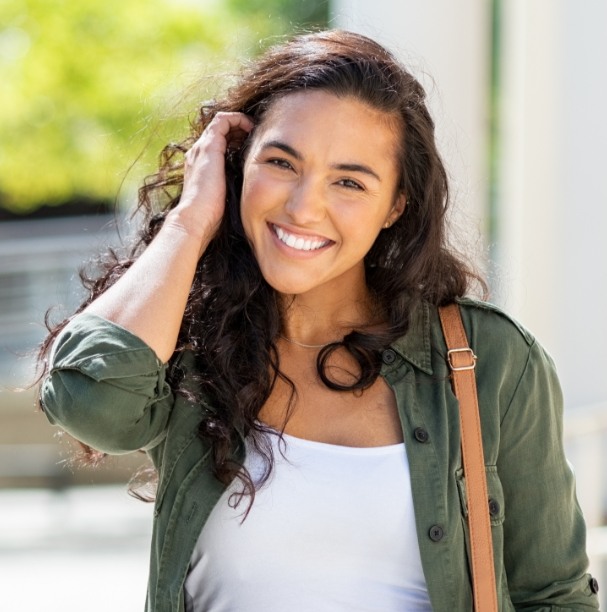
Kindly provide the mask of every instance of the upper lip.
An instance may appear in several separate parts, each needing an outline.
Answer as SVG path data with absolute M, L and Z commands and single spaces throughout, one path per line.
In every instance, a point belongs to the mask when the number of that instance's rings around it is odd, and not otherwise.
M 294 236 L 301 237 L 307 240 L 310 240 L 326 242 L 335 242 L 327 237 L 317 234 L 313 234 L 301 229 L 292 227 L 281 223 L 270 222 L 270 226 L 278 227 L 284 231 Z

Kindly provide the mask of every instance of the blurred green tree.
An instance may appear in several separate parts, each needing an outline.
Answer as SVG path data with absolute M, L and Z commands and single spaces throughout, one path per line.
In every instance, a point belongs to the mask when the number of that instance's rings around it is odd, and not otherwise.
M 326 24 L 326 2 L 322 0 L 125 0 L 2 0 L 0 18 L 0 208 L 24 214 L 43 205 L 55 205 L 77 200 L 114 201 L 128 168 L 137 158 L 141 162 L 129 176 L 127 186 L 138 182 L 141 175 L 150 171 L 161 146 L 171 139 L 182 137 L 187 129 L 187 114 L 198 102 L 211 96 L 219 80 L 200 80 L 200 76 L 229 72 L 237 60 L 259 50 L 266 40 L 293 30 Z M 198 76 L 198 84 L 183 94 L 187 83 L 193 84 Z
M 259 16 L 261 15 L 274 22 L 278 21 L 282 23 L 283 30 L 298 30 L 310 28 L 326 27 L 329 17 L 329 0 L 227 0 L 228 6 L 239 13 Z

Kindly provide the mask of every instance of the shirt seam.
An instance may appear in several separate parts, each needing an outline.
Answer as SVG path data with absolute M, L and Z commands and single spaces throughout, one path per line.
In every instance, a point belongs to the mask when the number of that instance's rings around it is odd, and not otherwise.
M 532 351 L 537 345 L 535 338 L 530 346 L 529 344 L 529 348 L 526 360 L 525 365 L 518 380 L 514 390 L 512 396 L 504 413 L 500 421 L 500 426 L 504 423 L 510 411 L 516 397 L 522 385 L 523 380 L 528 372 L 531 360 Z

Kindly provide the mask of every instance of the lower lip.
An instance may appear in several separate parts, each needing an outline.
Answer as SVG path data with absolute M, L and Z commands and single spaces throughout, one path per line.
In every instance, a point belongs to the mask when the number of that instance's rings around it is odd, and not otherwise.
M 330 241 L 326 246 L 311 250 L 301 250 L 293 248 L 289 246 L 279 239 L 272 226 L 268 223 L 268 228 L 276 246 L 282 252 L 290 257 L 294 257 L 302 259 L 312 258 L 323 253 L 335 243 Z

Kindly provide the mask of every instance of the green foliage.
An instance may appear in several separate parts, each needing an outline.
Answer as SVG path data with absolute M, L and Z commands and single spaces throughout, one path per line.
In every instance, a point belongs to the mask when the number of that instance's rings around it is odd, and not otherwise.
M 239 12 L 265 16 L 271 20 L 280 19 L 283 23 L 284 28 L 297 30 L 309 28 L 326 27 L 329 13 L 329 0 L 228 0 L 228 6 Z
M 126 191 L 153 167 L 158 151 L 169 140 L 183 137 L 187 129 L 187 114 L 201 101 L 211 96 L 218 82 L 200 80 L 201 76 L 227 71 L 241 58 L 256 50 L 261 39 L 291 30 L 292 18 L 280 13 L 280 5 L 289 3 L 267 0 L 272 6 L 270 15 L 260 0 L 253 6 L 229 0 L 38 0 L 3 0 L 0 10 L 0 192 L 0 207 L 24 213 L 44 204 L 56 204 L 79 198 L 113 200 L 130 164 L 140 157 L 137 169 L 129 175 Z M 198 85 L 190 88 L 188 96 L 183 97 L 184 86 L 198 79 Z

